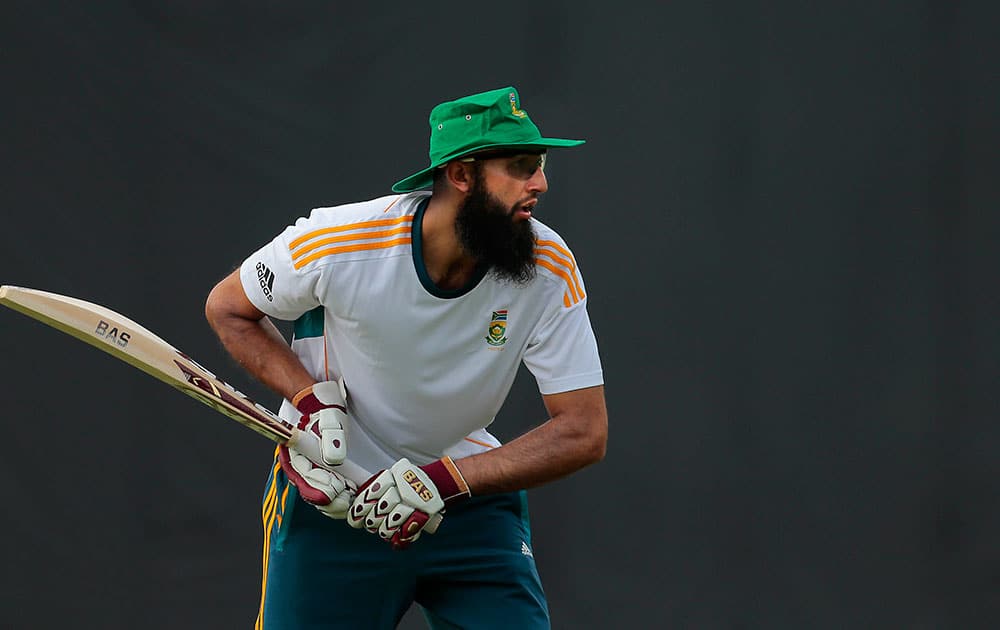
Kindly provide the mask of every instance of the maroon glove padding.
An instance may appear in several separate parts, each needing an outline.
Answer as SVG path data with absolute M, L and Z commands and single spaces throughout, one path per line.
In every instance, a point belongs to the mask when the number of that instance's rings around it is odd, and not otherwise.
M 280 445 L 278 454 L 279 462 L 287 478 L 296 488 L 300 496 L 307 502 L 314 505 L 326 505 L 330 503 L 329 497 L 323 492 L 313 487 L 291 466 L 289 450 L 286 446 Z
M 393 549 L 400 550 L 407 548 L 413 541 L 415 536 L 418 535 L 429 520 L 429 515 L 423 511 L 415 510 L 407 520 L 392 537 L 389 541 Z

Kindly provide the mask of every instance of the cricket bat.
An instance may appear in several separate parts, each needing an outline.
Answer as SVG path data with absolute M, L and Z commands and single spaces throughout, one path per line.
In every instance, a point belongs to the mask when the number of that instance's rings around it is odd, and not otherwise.
M 295 449 L 315 463 L 344 476 L 359 486 L 371 477 L 371 472 L 348 460 L 334 467 L 323 464 L 319 439 L 315 434 L 302 431 L 233 387 L 155 334 L 127 317 L 107 308 L 75 298 L 33 289 L 2 285 L 0 289 L 0 303 L 92 345 L 170 385 L 273 441 Z M 424 527 L 425 532 L 434 534 L 442 520 L 442 514 L 435 514 Z
M 323 466 L 318 436 L 304 432 L 230 385 L 152 332 L 128 318 L 107 308 L 78 299 L 38 290 L 4 285 L 0 287 L 0 303 L 92 345 L 172 386 L 274 442 L 294 448 L 315 462 Z M 352 462 L 346 461 L 340 465 L 327 467 L 360 485 L 370 477 L 370 473 Z

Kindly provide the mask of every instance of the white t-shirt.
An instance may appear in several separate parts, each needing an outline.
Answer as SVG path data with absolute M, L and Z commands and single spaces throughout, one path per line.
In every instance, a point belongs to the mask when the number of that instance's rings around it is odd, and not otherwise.
M 535 219 L 537 276 L 524 286 L 498 281 L 483 271 L 466 288 L 446 292 L 434 286 L 423 265 L 420 227 L 428 193 L 423 191 L 311 211 L 242 263 L 242 286 L 253 304 L 273 319 L 296 320 L 292 347 L 316 380 L 331 380 L 343 375 L 348 391 L 347 457 L 371 471 L 387 468 L 403 456 L 421 465 L 445 455 L 459 458 L 500 445 L 486 430 L 505 400 L 522 360 L 534 376 L 543 395 L 604 384 L 597 345 L 587 313 L 584 283 L 569 248 L 555 232 Z M 295 411 L 287 400 L 279 412 L 285 419 L 298 419 Z

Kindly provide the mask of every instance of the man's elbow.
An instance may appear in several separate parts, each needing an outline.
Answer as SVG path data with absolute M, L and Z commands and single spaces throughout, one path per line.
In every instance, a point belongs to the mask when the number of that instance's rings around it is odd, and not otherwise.
M 596 464 L 603 460 L 606 456 L 608 433 L 607 417 L 603 415 L 593 422 L 591 428 L 586 435 L 586 446 L 583 450 L 584 462 L 585 466 Z
M 600 437 L 594 440 L 591 450 L 591 458 L 589 464 L 595 464 L 601 461 L 605 458 L 607 449 L 607 431 L 605 430 Z
M 217 284 L 208 295 L 205 302 L 204 313 L 206 319 L 213 330 L 218 330 L 219 323 L 225 316 L 224 302 L 219 295 L 221 287 Z
M 218 333 L 232 326 L 240 327 L 246 323 L 259 321 L 264 315 L 249 300 L 245 294 L 237 270 L 215 285 L 206 299 L 204 311 L 209 325 Z

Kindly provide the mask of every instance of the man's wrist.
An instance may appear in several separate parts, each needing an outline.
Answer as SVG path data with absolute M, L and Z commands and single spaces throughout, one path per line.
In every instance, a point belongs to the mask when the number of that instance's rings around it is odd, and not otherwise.
M 303 408 L 304 406 L 306 409 L 319 408 L 320 404 L 313 393 L 313 389 L 314 383 L 296 393 L 291 399 L 291 402 L 296 408 L 304 413 L 310 413 Z
M 291 400 L 292 404 L 302 413 L 307 415 L 327 407 L 338 407 L 345 411 L 346 399 L 346 392 L 342 379 L 335 381 L 324 381 L 314 383 L 296 393 Z
M 463 501 L 471 496 L 469 486 L 451 457 L 447 456 L 420 467 L 428 476 L 438 489 L 445 504 L 450 505 Z

